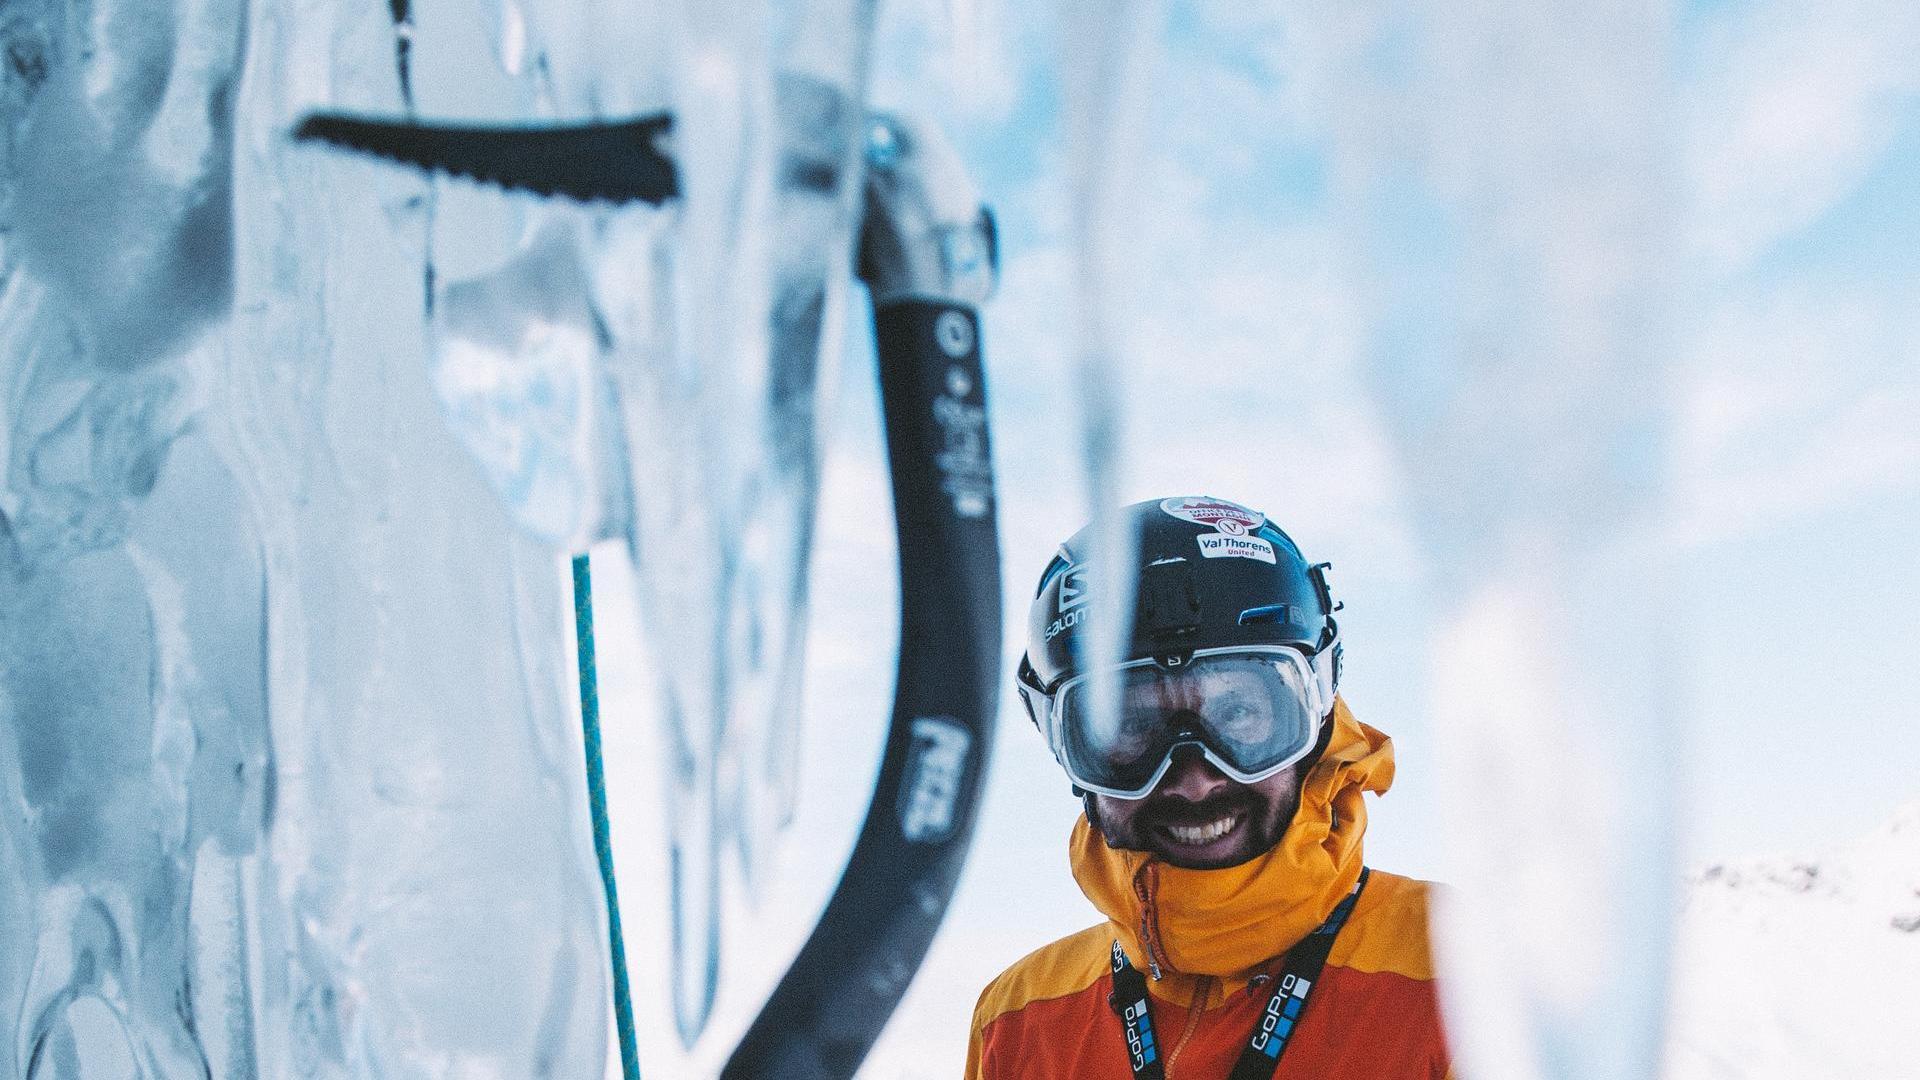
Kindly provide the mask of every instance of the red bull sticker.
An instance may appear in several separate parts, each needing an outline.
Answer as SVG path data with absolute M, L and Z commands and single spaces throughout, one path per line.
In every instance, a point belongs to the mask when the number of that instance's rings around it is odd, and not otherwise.
M 1228 501 L 1206 497 L 1169 498 L 1162 501 L 1161 508 L 1165 513 L 1183 520 L 1212 527 L 1221 533 L 1230 536 L 1242 536 L 1262 526 L 1265 519 L 1261 513 Z
M 1271 543 L 1261 537 L 1238 536 L 1221 533 L 1196 537 L 1202 554 L 1206 558 L 1234 557 L 1251 558 L 1277 565 L 1275 551 Z

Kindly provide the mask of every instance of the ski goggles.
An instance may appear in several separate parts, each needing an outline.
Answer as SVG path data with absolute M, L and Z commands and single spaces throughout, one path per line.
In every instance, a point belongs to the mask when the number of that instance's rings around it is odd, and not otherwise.
M 1222 774 L 1245 785 L 1262 781 L 1303 759 L 1316 746 L 1322 720 L 1333 707 L 1336 642 L 1311 655 L 1289 645 L 1201 649 L 1175 668 L 1150 659 L 1127 662 L 1107 673 L 1119 683 L 1118 707 L 1112 716 L 1101 716 L 1095 706 L 1092 673 L 1069 677 L 1052 695 L 1048 707 L 1048 737 L 1056 757 L 1079 788 L 1123 799 L 1145 798 L 1170 768 L 1175 748 L 1192 745 Z

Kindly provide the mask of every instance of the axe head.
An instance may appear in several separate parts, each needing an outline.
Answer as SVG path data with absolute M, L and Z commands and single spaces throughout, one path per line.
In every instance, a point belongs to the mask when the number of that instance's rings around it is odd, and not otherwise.
M 506 189 L 587 202 L 659 204 L 678 195 L 678 181 L 673 161 L 662 148 L 673 126 L 669 114 L 656 114 L 619 121 L 543 127 L 499 127 L 419 123 L 403 120 L 322 113 L 309 115 L 295 129 L 292 137 L 364 153 L 433 173 L 459 176 Z

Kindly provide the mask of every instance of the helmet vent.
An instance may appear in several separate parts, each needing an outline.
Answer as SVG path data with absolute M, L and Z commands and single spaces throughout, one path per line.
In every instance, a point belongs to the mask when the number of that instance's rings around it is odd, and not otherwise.
M 1283 604 L 1273 604 L 1246 609 L 1239 614 L 1237 621 L 1239 625 L 1285 624 L 1297 621 L 1289 605 Z

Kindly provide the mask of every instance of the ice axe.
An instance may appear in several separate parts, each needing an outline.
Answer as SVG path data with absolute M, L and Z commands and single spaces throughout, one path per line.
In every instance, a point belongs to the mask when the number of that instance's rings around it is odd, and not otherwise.
M 858 232 L 858 274 L 870 289 L 899 548 L 901 627 L 896 693 L 878 784 L 849 862 L 817 925 L 722 1070 L 724 1080 L 844 1080 L 854 1075 L 905 991 L 945 913 L 970 843 L 997 712 L 1001 590 L 978 309 L 996 285 L 998 254 L 993 222 L 954 151 L 930 129 L 878 114 L 865 125 L 863 214 Z M 294 136 L 512 190 L 589 202 L 662 204 L 680 194 L 672 153 L 672 116 L 662 113 L 619 120 L 535 127 L 488 127 L 316 113 L 299 123 Z M 775 92 L 784 138 L 777 164 L 786 183 L 803 188 L 834 182 L 838 165 L 793 117 L 836 105 L 808 80 L 787 75 Z

